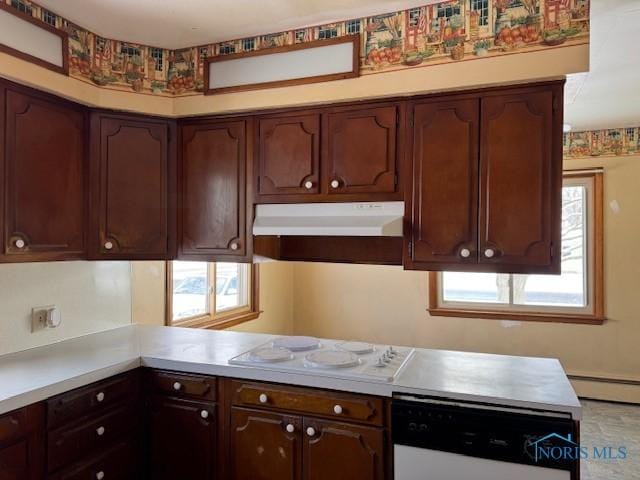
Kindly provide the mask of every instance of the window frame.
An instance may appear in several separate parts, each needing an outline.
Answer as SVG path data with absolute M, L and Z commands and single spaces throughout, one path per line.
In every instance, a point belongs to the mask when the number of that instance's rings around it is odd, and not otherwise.
M 166 274 L 165 293 L 166 297 L 165 308 L 165 322 L 166 326 L 198 328 L 222 330 L 258 318 L 262 312 L 259 307 L 259 266 L 255 264 L 249 264 L 249 269 L 250 280 L 248 305 L 226 310 L 216 314 L 215 304 L 216 290 L 215 286 L 209 294 L 207 305 L 208 312 L 201 314 L 174 320 L 172 307 L 173 297 L 173 261 L 166 261 Z M 216 262 L 206 262 L 208 279 L 216 278 Z
M 600 325 L 606 321 L 604 309 L 604 279 L 603 256 L 604 231 L 603 204 L 603 172 L 594 170 L 590 171 L 565 171 L 563 179 L 591 179 L 593 183 L 592 189 L 591 200 L 587 199 L 587 203 L 593 210 L 593 214 L 587 215 L 587 222 L 591 222 L 592 234 L 587 236 L 592 240 L 587 246 L 588 257 L 587 262 L 587 290 L 590 301 L 590 311 L 584 312 L 571 311 L 571 307 L 535 306 L 524 306 L 520 308 L 509 305 L 498 307 L 488 304 L 484 307 L 479 303 L 468 302 L 469 304 L 451 302 L 453 306 L 443 305 L 442 298 L 442 289 L 441 272 L 429 272 L 428 311 L 431 316 L 473 318 L 524 321 L 549 322 Z

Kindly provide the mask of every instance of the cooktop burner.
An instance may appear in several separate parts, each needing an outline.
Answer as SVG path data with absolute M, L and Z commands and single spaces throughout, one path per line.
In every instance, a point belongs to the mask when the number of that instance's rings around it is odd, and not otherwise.
M 298 336 L 277 338 L 229 360 L 229 364 L 246 366 L 288 373 L 295 373 L 380 382 L 392 382 L 406 364 L 413 353 L 413 348 L 375 345 L 370 343 L 354 341 L 341 341 Z

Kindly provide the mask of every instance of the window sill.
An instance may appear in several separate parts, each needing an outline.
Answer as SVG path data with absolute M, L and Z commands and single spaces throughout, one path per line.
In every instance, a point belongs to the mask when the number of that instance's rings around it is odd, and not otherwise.
M 578 315 L 538 312 L 508 312 L 485 310 L 461 309 L 437 308 L 428 308 L 427 310 L 431 316 L 474 318 L 501 320 L 544 322 L 564 323 L 594 325 L 601 325 L 606 322 L 606 318 L 594 315 Z
M 258 318 L 263 311 L 256 312 L 252 311 L 237 314 L 230 315 L 226 317 L 221 317 L 213 319 L 209 316 L 196 317 L 182 322 L 175 322 L 170 326 L 189 328 L 196 328 L 220 330 L 232 327 L 241 323 L 247 322 Z

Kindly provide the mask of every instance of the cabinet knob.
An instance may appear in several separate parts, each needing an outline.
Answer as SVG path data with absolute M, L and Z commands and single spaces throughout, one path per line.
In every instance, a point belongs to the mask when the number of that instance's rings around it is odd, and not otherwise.
M 464 258 L 468 258 L 471 254 L 470 250 L 468 248 L 464 248 L 460 250 L 460 256 Z
M 14 244 L 16 248 L 21 249 L 25 247 L 26 245 L 25 241 L 23 239 L 19 238 L 15 240 Z
M 104 392 L 100 392 L 96 394 L 96 398 L 97 402 L 101 402 L 104 401 L 105 397 L 105 396 Z
M 335 179 L 330 182 L 330 186 L 335 189 L 339 187 L 340 186 L 340 182 L 337 180 Z
M 202 410 L 200 413 L 201 418 L 206 419 L 209 417 L 209 412 L 206 410 Z
M 488 248 L 486 250 L 485 248 L 484 254 L 486 258 L 490 258 L 494 257 L 495 253 L 494 249 Z
M 175 382 L 173 385 L 173 389 L 177 391 L 179 391 L 182 387 L 181 383 L 179 382 Z
M 292 424 L 287 424 L 285 428 L 288 433 L 293 433 L 295 430 L 295 426 Z
M 304 183 L 304 187 L 309 190 L 313 188 L 313 182 L 309 181 L 307 181 Z
M 265 394 L 263 393 L 259 395 L 259 402 L 263 404 L 266 404 L 268 400 L 268 396 Z
M 337 404 L 333 407 L 333 409 L 334 413 L 338 415 L 342 414 L 343 413 L 343 409 L 341 405 Z
M 103 480 L 105 478 L 105 474 L 104 471 L 98 471 L 95 476 L 97 480 Z
M 109 250 L 113 249 L 114 244 L 110 241 L 106 241 L 104 244 L 104 248 L 107 250 Z
M 97 436 L 103 436 L 105 432 L 105 428 L 102 426 L 101 426 L 96 429 Z
M 235 250 L 234 251 L 239 249 L 239 243 L 237 242 L 232 242 L 230 245 L 231 250 Z
M 316 432 L 314 428 L 312 427 L 308 427 L 306 430 L 307 435 L 310 437 L 312 437 L 316 435 Z

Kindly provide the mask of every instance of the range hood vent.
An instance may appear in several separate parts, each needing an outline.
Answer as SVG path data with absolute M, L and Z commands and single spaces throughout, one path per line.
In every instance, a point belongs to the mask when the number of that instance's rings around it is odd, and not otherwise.
M 403 229 L 404 202 L 359 202 L 355 203 L 318 203 L 296 204 L 265 204 L 257 205 L 253 229 L 253 234 L 257 236 L 264 235 L 289 236 L 379 236 L 402 237 Z

